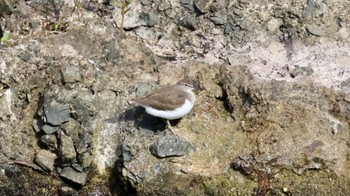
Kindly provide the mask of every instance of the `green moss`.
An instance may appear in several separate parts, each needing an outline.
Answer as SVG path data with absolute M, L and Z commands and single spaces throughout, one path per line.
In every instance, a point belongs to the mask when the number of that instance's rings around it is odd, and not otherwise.
M 5 172 L 8 177 L 7 181 L 0 181 L 0 195 L 49 195 L 58 194 L 58 192 L 61 182 L 59 178 L 55 178 L 49 175 L 45 175 L 31 169 L 20 166 L 15 165 L 11 165 L 6 167 Z
M 247 195 L 252 195 L 257 186 L 257 183 L 249 180 L 246 180 L 244 184 L 235 179 L 232 175 L 235 172 L 230 172 L 226 174 L 217 175 L 213 177 L 194 176 L 189 174 L 180 175 L 178 174 L 171 174 L 169 173 L 160 177 L 161 181 L 157 180 L 146 182 L 139 186 L 138 185 L 137 191 L 139 195 L 187 195 L 191 196 L 200 195 L 211 195 L 215 196 L 224 195 L 244 195 L 244 193 Z

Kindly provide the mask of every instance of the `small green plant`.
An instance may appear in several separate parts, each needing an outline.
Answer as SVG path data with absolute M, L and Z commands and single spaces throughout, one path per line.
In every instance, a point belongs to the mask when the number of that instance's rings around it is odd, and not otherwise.
M 126 0 L 122 0 L 121 14 L 122 16 L 121 22 L 120 29 L 123 30 L 124 20 L 126 12 L 125 8 L 126 10 Z
M 80 20 L 82 16 L 82 9 L 81 0 L 74 0 L 74 7 L 72 13 L 76 10 L 77 10 L 78 14 L 78 19 L 80 22 Z
M 10 34 L 6 32 L 4 32 L 2 38 L 1 36 L 0 43 L 2 44 L 7 42 L 10 38 Z
M 120 7 L 121 11 L 121 16 L 122 16 L 120 25 L 120 29 L 123 30 L 125 18 L 125 15 L 129 9 L 130 8 L 126 8 L 132 3 L 133 0 L 121 0 L 119 1 L 116 2 L 116 5 L 113 6 L 118 7 Z M 120 5 L 119 3 L 120 1 Z

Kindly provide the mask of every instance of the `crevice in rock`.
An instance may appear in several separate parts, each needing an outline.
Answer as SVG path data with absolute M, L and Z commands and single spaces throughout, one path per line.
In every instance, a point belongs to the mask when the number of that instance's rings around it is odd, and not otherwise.
M 216 97 L 217 100 L 222 101 L 227 112 L 232 113 L 234 109 L 233 105 L 232 104 L 228 98 L 228 94 L 227 91 L 222 84 L 219 84 L 219 87 L 220 85 L 222 91 L 222 95 L 220 97 Z
M 137 189 L 132 186 L 131 182 L 126 179 L 123 175 L 124 162 L 123 151 L 125 150 L 124 147 L 123 143 L 121 142 L 117 149 L 118 158 L 115 163 L 110 173 L 109 182 L 110 189 L 113 194 L 115 194 L 123 196 L 132 196 L 137 195 Z

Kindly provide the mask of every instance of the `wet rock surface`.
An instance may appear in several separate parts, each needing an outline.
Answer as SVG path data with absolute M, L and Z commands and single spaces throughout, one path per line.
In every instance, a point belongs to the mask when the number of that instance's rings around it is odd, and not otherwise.
M 0 141 L 0 163 L 0 195 L 72 195 L 76 194 L 123 195 L 257 195 L 306 194 L 341 195 L 349 189 L 348 167 L 350 103 L 349 92 L 349 19 L 346 0 L 335 3 L 316 1 L 237 1 L 183 0 L 179 1 L 145 0 L 128 2 L 123 27 L 120 31 L 122 14 L 119 2 L 105 2 L 85 1 L 78 5 L 66 2 L 57 10 L 54 4 L 39 2 L 9 2 L 0 0 L 0 14 L 6 22 L 0 21 L 1 29 L 10 34 L 10 39 L 0 44 Z M 161 120 L 148 115 L 130 103 L 131 98 L 142 96 L 164 85 L 172 84 L 185 76 L 195 80 L 203 89 L 198 91 L 194 110 L 173 126 L 171 134 L 165 129 Z

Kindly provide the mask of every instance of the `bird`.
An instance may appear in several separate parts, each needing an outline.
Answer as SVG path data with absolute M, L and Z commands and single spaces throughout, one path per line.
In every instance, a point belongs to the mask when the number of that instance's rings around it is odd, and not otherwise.
M 174 85 L 166 86 L 155 91 L 144 97 L 131 99 L 131 101 L 143 107 L 147 113 L 153 116 L 161 118 L 165 120 L 168 128 L 172 128 L 171 127 L 169 120 L 179 119 L 188 114 L 192 109 L 194 105 L 196 98 L 194 92 L 193 92 L 196 88 L 192 80 L 187 78 L 183 78 Z

